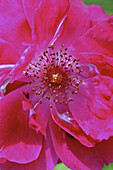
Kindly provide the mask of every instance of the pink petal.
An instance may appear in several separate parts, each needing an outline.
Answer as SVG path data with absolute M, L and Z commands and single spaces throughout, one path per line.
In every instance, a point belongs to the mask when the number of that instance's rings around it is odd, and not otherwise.
M 23 53 L 18 61 L 15 65 L 13 69 L 11 71 L 9 75 L 12 76 L 11 83 L 15 81 L 17 78 L 18 80 L 18 77 L 22 75 L 22 71 L 24 71 L 26 67 L 27 67 L 30 62 L 31 64 L 32 59 L 35 55 L 35 52 L 36 48 L 34 47 L 32 48 L 28 47 Z
M 2 157 L 14 162 L 23 163 L 27 163 L 37 159 L 38 155 L 39 156 L 42 146 L 42 136 L 40 133 L 36 134 L 37 133 L 30 128 L 29 127 L 29 122 L 28 124 L 29 118 L 28 112 L 23 110 L 22 107 L 22 100 L 24 100 L 26 99 L 24 95 L 23 94 L 23 90 L 27 89 L 26 88 L 26 86 L 20 88 L 19 89 L 12 92 L 7 95 L 1 100 L 0 107 L 0 133 L 1 131 L 0 140 L 0 149 L 1 147 L 0 157 Z
M 86 32 L 90 27 L 90 19 L 89 12 L 87 7 L 82 1 L 78 0 L 75 1 L 71 0 L 70 1 L 70 6 L 69 10 L 67 14 L 67 17 L 64 24 L 63 30 L 60 37 L 59 37 L 57 42 L 55 43 L 59 44 L 60 42 L 60 44 L 71 45 L 69 44 L 76 40 Z
M 17 61 L 20 55 L 19 51 L 12 45 L 4 40 L 0 38 L 0 97 L 1 99 L 4 95 L 5 89 L 7 85 L 7 84 L 9 81 L 10 75 L 9 77 L 9 72 L 11 71 L 14 66 L 14 65 Z
M 113 17 L 109 17 L 109 18 L 102 21 L 97 24 L 85 34 L 76 42 L 73 45 L 73 46 L 75 49 L 75 53 L 86 52 L 91 52 L 100 53 L 110 57 L 113 57 L 113 47 L 112 49 L 113 45 Z
M 0 158 L 0 164 L 2 164 L 6 162 L 8 160 L 5 158 Z
M 27 0 L 22 0 L 24 9 L 25 10 L 25 14 L 31 28 L 33 28 L 33 20 L 35 12 L 39 5 L 41 1 L 42 0 L 29 0 L 25 1 Z
M 7 41 L 12 43 L 13 44 L 17 47 L 18 47 L 20 51 L 24 51 L 22 50 L 26 48 L 22 45 L 22 43 L 27 42 L 25 43 L 30 43 L 31 41 L 31 30 L 27 21 L 26 16 L 25 18 L 23 7 L 21 1 L 15 0 L 1 0 L 0 5 L 0 32 L 1 38 L 2 38 Z
M 13 64 L 4 64 L 0 65 L 0 87 L 2 85 L 10 78 L 9 73 L 14 66 Z
M 20 170 L 26 170 L 30 169 L 29 170 L 33 169 L 35 170 L 35 169 L 39 170 L 37 169 L 46 170 L 53 170 L 58 160 L 58 158 L 54 150 L 53 144 L 52 143 L 51 136 L 49 130 L 49 128 L 47 128 L 47 135 L 44 141 L 42 149 L 40 154 L 37 160 L 34 161 L 30 163 L 21 165 L 22 164 L 13 163 L 8 161 L 5 163 L 1 165 L 0 164 L 0 168 L 4 169 L 8 169 L 9 168 L 11 170 L 15 170 L 13 169 Z
M 77 140 L 67 134 L 53 122 L 51 122 L 51 131 L 53 143 L 57 154 L 63 163 L 71 169 L 78 170 L 78 169 L 83 170 L 88 170 L 90 169 L 99 170 L 103 168 L 104 164 L 107 164 L 113 161 L 113 156 L 112 158 L 113 152 L 112 144 L 113 142 L 113 138 L 110 139 L 106 141 L 104 141 L 96 145 L 94 146 L 96 147 L 90 148 L 86 147 L 78 142 Z
M 91 87 L 89 86 L 89 88 L 87 89 L 88 84 L 89 84 L 90 85 L 90 83 L 89 81 L 87 85 L 83 83 L 85 85 L 80 87 L 78 93 L 76 96 L 71 96 L 73 95 L 69 94 L 70 97 L 73 97 L 73 102 L 70 102 L 69 105 L 69 109 L 71 112 L 74 118 L 85 133 L 95 139 L 101 141 L 104 139 L 108 139 L 109 137 L 113 135 L 113 116 L 112 112 L 113 108 L 113 103 L 112 88 L 111 84 L 113 84 L 113 79 L 106 76 L 96 76 L 92 78 L 92 86 L 94 87 L 91 91 Z
M 34 107 L 33 106 L 30 102 L 23 100 L 22 102 L 23 110 L 25 111 L 30 109 Z
M 52 0 L 46 1 L 48 0 L 42 0 L 40 4 L 40 5 L 36 11 L 34 18 L 34 23 L 33 38 L 36 43 L 41 45 L 42 47 L 46 47 L 47 49 L 47 46 L 52 39 L 59 25 L 62 21 L 63 19 L 66 15 L 69 7 L 69 3 L 68 0 Z
M 81 62 L 85 62 L 94 64 L 97 68 L 99 72 L 101 75 L 113 77 L 113 58 L 111 57 L 96 53 L 93 53 L 87 52 L 85 53 L 79 54 L 78 57 L 80 58 Z
M 90 5 L 88 6 L 87 6 L 89 10 L 91 21 L 92 26 L 93 26 L 98 22 L 108 17 L 109 15 L 104 13 L 104 11 L 101 6 L 97 5 Z
M 4 85 L 4 84 L 10 77 L 9 78 L 9 73 L 14 66 L 15 62 L 16 63 L 20 56 L 20 52 L 12 45 L 4 40 L 0 38 L 0 86 L 3 85 Z
M 19 58 L 20 56 L 20 52 L 14 47 L 16 46 L 14 46 L 8 42 L 7 42 L 4 40 L 0 38 L 0 63 L 3 64 L 15 64 Z
M 82 130 L 78 124 L 74 119 L 72 116 L 72 114 L 68 111 L 63 112 L 65 113 L 58 112 L 57 107 L 54 106 L 54 103 L 52 103 L 52 107 L 51 111 L 52 113 L 52 117 L 56 124 L 66 131 L 68 133 L 77 139 L 84 145 L 90 147 L 94 146 L 96 143 L 96 141 L 90 137 L 85 134 L 83 130 Z M 60 111 L 60 108 L 59 109 Z
M 42 134 L 46 135 L 46 129 L 47 125 L 50 115 L 50 101 L 46 101 L 48 100 L 44 97 L 43 96 L 41 100 L 42 104 L 41 105 L 39 101 L 38 105 L 37 103 L 34 110 L 36 112 L 34 113 L 33 114 L 30 118 L 29 123 L 30 127 L 36 130 L 37 133 L 39 130 Z

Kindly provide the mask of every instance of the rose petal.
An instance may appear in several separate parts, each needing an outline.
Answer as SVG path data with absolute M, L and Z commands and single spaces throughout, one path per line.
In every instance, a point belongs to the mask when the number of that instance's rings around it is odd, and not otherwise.
M 64 44 L 68 46 L 71 43 L 76 40 L 86 32 L 90 27 L 90 19 L 89 12 L 87 7 L 82 1 L 78 0 L 75 1 L 71 0 L 70 1 L 70 7 L 67 14 L 67 17 L 64 23 L 63 30 L 60 37 L 59 37 L 57 42 L 55 43 L 60 44 Z
M 0 164 L 2 164 L 6 162 L 8 160 L 5 158 L 0 158 Z
M 69 7 L 69 3 L 68 0 L 57 0 L 51 1 L 53 0 L 46 1 L 48 0 L 42 0 L 39 7 L 36 11 L 34 18 L 34 23 L 33 38 L 36 43 L 41 45 L 42 48 L 46 47 L 47 49 L 47 46 L 52 39 L 59 25 L 62 21 L 63 19 L 66 15 Z
M 100 22 L 97 24 L 92 28 L 85 34 L 76 42 L 73 45 L 73 46 L 75 49 L 75 55 L 76 53 L 87 52 L 93 52 L 103 54 L 110 57 L 113 57 L 113 47 L 112 49 L 113 45 L 113 17 L 110 17 L 106 19 L 101 22 Z
M 73 97 L 73 102 L 70 102 L 69 105 L 69 109 L 71 112 L 74 118 L 86 134 L 97 140 L 102 141 L 103 139 L 107 139 L 111 136 L 113 135 L 113 125 L 112 127 L 113 121 L 113 117 L 112 113 L 113 107 L 113 100 L 112 91 L 110 88 L 110 83 L 111 85 L 113 81 L 112 78 L 101 76 L 94 76 L 96 77 L 92 78 L 92 84 L 94 88 L 92 89 L 93 91 L 94 92 L 88 90 L 90 89 L 91 90 L 90 86 L 88 89 L 81 86 L 81 88 L 79 88 L 78 94 L 75 95 L 77 96 L 71 96 L 73 95 L 69 94 L 70 97 Z M 88 91 L 90 92 L 89 94 Z
M 29 123 L 30 127 L 34 129 L 38 132 L 39 131 L 45 135 L 46 135 L 46 129 L 47 125 L 50 115 L 50 101 L 44 97 L 42 97 L 41 102 L 42 102 L 41 105 L 39 100 L 39 103 L 35 105 L 34 112 L 30 118 Z
M 0 38 L 0 87 L 1 85 L 4 86 L 4 82 L 6 84 L 5 82 L 10 78 L 9 75 L 9 73 L 14 66 L 15 62 L 16 63 L 20 56 L 20 52 L 12 45 L 4 40 Z
M 102 54 L 91 52 L 93 53 L 89 52 L 84 53 L 78 55 L 78 56 L 83 64 L 85 62 L 94 64 L 101 75 L 113 77 L 113 58 L 112 58 L 108 56 L 106 56 Z
M 87 170 L 92 169 L 99 170 L 103 168 L 104 164 L 107 164 L 113 161 L 113 156 L 112 158 L 113 153 L 112 142 L 113 142 L 113 138 L 110 139 L 106 141 L 104 141 L 96 145 L 92 148 L 88 148 L 78 142 L 78 141 L 67 134 L 53 122 L 51 120 L 51 133 L 54 146 L 57 154 L 63 163 L 71 169 L 78 170 L 78 169 L 83 170 Z M 105 148 L 107 149 L 102 149 Z
M 36 48 L 34 47 L 35 48 L 28 47 L 23 53 L 20 58 L 11 71 L 9 75 L 12 76 L 11 83 L 13 83 L 20 75 L 21 77 L 22 71 L 24 71 L 24 70 L 32 60 L 32 59 L 35 55 L 35 52 Z
M 7 42 L 1 38 L 0 39 L 0 63 L 3 64 L 15 64 L 19 58 L 20 56 L 20 52 L 14 47 L 16 46 L 14 46 L 8 42 Z
M 20 163 L 27 163 L 37 159 L 42 147 L 42 135 L 38 133 L 38 134 L 30 128 L 29 127 L 28 121 L 29 117 L 28 112 L 23 110 L 22 107 L 22 100 L 25 100 L 25 96 L 23 95 L 23 91 L 26 87 L 25 86 L 20 88 L 19 89 L 12 92 L 7 95 L 1 100 L 0 107 L 0 134 L 1 132 L 0 139 L 0 149 L 1 147 L 0 157 L 3 157 L 11 161 L 17 162 Z
M 50 131 L 49 133 L 49 128 L 47 128 L 47 135 L 44 141 L 44 143 L 40 154 L 37 160 L 30 163 L 21 165 L 21 164 L 12 163 L 8 161 L 5 163 L 1 165 L 0 164 L 0 168 L 5 169 L 11 168 L 9 169 L 11 170 L 15 170 L 13 169 L 21 170 L 36 169 L 40 169 L 41 167 L 41 170 L 53 170 L 53 169 L 55 166 L 58 160 L 58 158 L 54 150 L 51 138 Z
M 30 109 L 33 108 L 33 105 L 29 102 L 24 100 L 22 102 L 24 112 L 25 111 Z
M 1 0 L 0 5 L 0 32 L 1 38 L 2 38 L 7 41 L 13 43 L 11 44 L 15 44 L 15 46 L 19 48 L 20 51 L 24 51 L 22 50 L 25 49 L 25 47 L 21 44 L 25 42 L 30 43 L 31 41 L 31 30 L 28 23 L 26 18 L 25 17 L 24 12 L 21 1 L 15 0 Z
M 42 0 L 29 0 L 25 1 L 27 0 L 22 0 L 24 9 L 25 10 L 25 14 L 31 28 L 33 28 L 33 20 L 35 12 L 39 5 L 41 1 Z
M 89 5 L 87 6 L 90 14 L 91 22 L 92 26 L 93 26 L 98 22 L 108 17 L 109 15 L 104 13 L 104 11 L 102 7 L 98 5 Z
M 52 117 L 55 122 L 59 126 L 63 129 L 68 133 L 77 139 L 84 145 L 90 147 L 94 146 L 96 143 L 96 141 L 90 137 L 85 134 L 83 130 L 82 130 L 78 124 L 74 119 L 72 116 L 72 115 L 68 110 L 63 113 L 59 112 L 58 113 L 57 106 L 56 108 L 53 102 L 52 105 L 52 110 L 51 108 Z M 60 107 L 59 110 L 60 112 Z

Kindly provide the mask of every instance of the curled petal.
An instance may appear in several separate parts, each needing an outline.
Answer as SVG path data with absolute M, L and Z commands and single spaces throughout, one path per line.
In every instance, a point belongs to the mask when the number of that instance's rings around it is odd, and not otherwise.
M 5 89 L 7 85 L 10 78 L 9 73 L 12 69 L 20 56 L 20 52 L 14 47 L 16 46 L 14 46 L 8 42 L 7 42 L 1 38 L 0 39 L 0 97 L 3 97 L 4 95 L 4 93 L 6 89 Z
M 83 62 L 91 63 L 95 65 L 98 71 L 101 75 L 113 77 L 113 58 L 105 55 L 93 52 L 84 52 L 78 55 L 78 56 L 81 60 Z
M 94 146 L 96 147 L 88 148 L 80 143 L 79 141 L 73 138 L 65 132 L 57 125 L 52 121 L 51 122 L 51 131 L 53 143 L 57 154 L 61 160 L 67 166 L 71 169 L 77 170 L 79 169 L 83 170 L 87 170 L 92 169 L 99 170 L 103 168 L 106 163 L 106 165 L 109 163 L 113 161 L 113 156 L 112 158 L 113 152 L 112 144 L 113 142 L 113 138 L 110 138 L 110 139 L 106 141 L 102 141 L 102 142 Z M 107 149 L 102 149 L 105 148 Z
M 54 104 L 53 102 L 52 104 L 52 110 L 51 108 L 52 117 L 55 122 L 56 123 L 63 129 L 73 137 L 71 138 L 75 138 L 79 140 L 80 142 L 81 143 L 86 146 L 91 147 L 93 147 L 96 143 L 96 141 L 92 138 L 91 137 L 86 135 L 83 130 L 82 130 L 78 124 L 74 119 L 72 116 L 72 115 L 68 110 L 67 108 L 67 111 L 62 113 L 58 112 L 57 108 Z
M 111 17 L 110 17 L 98 23 L 93 27 L 85 34 L 81 37 L 80 38 L 77 42 L 73 43 L 73 47 L 75 48 L 75 53 L 88 52 L 93 52 L 103 54 L 110 57 L 113 57 L 113 47 L 112 49 L 113 45 L 113 16 Z
M 113 135 L 113 125 L 112 127 L 113 121 L 113 113 L 112 115 L 113 108 L 113 104 L 112 87 L 111 85 L 113 82 L 112 78 L 101 76 L 96 76 L 92 78 L 92 86 L 93 88 L 91 92 L 90 90 L 88 94 L 88 90 L 85 86 L 83 87 L 82 85 L 75 97 L 74 96 L 70 96 L 73 97 L 74 102 L 70 102 L 69 105 L 69 109 L 71 112 L 74 118 L 86 134 L 97 140 L 102 141 L 103 139 L 107 139 L 111 136 Z M 70 93 L 69 96 L 71 95 Z
M 0 103 L 0 149 L 1 147 L 0 155 L 1 159 L 2 157 L 14 162 L 23 163 L 27 163 L 37 159 L 38 155 L 39 156 L 42 146 L 42 141 L 43 137 L 39 132 L 38 134 L 30 128 L 28 123 L 29 119 L 28 112 L 23 110 L 22 105 L 22 100 L 25 100 L 25 96 L 23 94 L 23 90 L 26 88 L 24 87 L 19 88 L 19 89 L 12 92 L 11 92 L 2 99 Z
M 47 129 L 47 134 L 43 144 L 41 152 L 37 160 L 30 162 L 32 163 L 22 164 L 24 165 L 20 164 L 19 164 L 7 161 L 6 163 L 0 165 L 0 168 L 2 169 L 6 169 L 15 170 L 13 169 L 21 170 L 36 169 L 40 169 L 41 167 L 41 170 L 53 170 L 53 169 L 55 166 L 58 160 L 58 157 L 55 152 L 51 138 L 49 127 Z
M 43 135 L 46 135 L 46 129 L 48 121 L 50 116 L 50 112 L 49 101 L 47 101 L 47 100 L 44 96 L 39 102 L 39 103 L 34 106 L 34 110 L 33 115 L 32 113 L 29 121 L 29 123 L 30 127 L 36 130 L 36 132 L 40 131 Z

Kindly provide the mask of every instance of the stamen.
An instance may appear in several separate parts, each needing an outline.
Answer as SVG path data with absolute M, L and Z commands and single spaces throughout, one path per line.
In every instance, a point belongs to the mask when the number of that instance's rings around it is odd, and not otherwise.
M 73 98 L 67 98 L 68 91 L 70 90 L 73 95 L 78 93 L 79 87 L 79 86 L 82 82 L 83 81 L 78 78 L 81 77 L 77 74 L 83 72 L 78 63 L 81 60 L 76 58 L 74 58 L 73 60 L 72 55 L 68 55 L 68 49 L 62 43 L 62 46 L 59 51 L 56 52 L 54 49 L 53 44 L 52 46 L 48 46 L 48 50 L 45 50 L 42 55 L 37 56 L 39 57 L 39 58 L 38 62 L 32 62 L 27 68 L 25 72 L 24 70 L 25 76 L 32 78 L 34 77 L 34 79 L 28 83 L 33 85 L 34 82 L 34 87 L 32 87 L 32 91 L 34 91 L 36 95 L 40 95 L 40 97 L 44 97 L 49 100 L 53 97 L 55 93 L 55 99 L 52 99 L 55 103 L 61 103 L 59 104 L 65 103 L 65 105 L 68 105 L 68 101 L 69 102 L 73 101 Z M 28 92 L 23 92 L 23 93 L 26 97 L 28 100 L 30 97 L 30 93 Z M 37 104 L 39 102 L 41 105 L 42 101 L 40 100 L 36 100 Z M 45 96 L 48 90 L 49 94 Z M 34 89 L 38 87 L 40 88 L 37 90 Z M 52 106 L 50 103 L 50 108 L 52 108 Z M 60 99 L 58 97 L 59 95 Z

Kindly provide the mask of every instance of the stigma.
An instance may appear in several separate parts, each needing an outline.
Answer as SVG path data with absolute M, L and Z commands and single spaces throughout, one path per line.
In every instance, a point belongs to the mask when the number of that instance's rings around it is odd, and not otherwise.
M 60 73 L 56 72 L 57 73 L 52 73 L 51 76 L 51 83 L 58 84 L 60 84 L 62 80 L 62 75 Z
M 78 95 L 77 94 L 79 90 L 79 86 L 82 82 L 79 75 L 83 72 L 80 68 L 79 63 L 80 59 L 76 59 L 73 55 L 68 54 L 68 50 L 63 44 L 62 47 L 57 52 L 55 51 L 53 46 L 49 46 L 47 50 L 43 52 L 43 54 L 36 57 L 34 62 L 30 63 L 24 72 L 25 76 L 26 76 L 30 79 L 29 84 L 29 88 L 32 88 L 32 92 L 34 92 L 36 96 L 36 102 L 42 104 L 42 98 L 44 97 L 48 100 L 52 100 L 56 103 L 68 105 L 68 102 L 73 102 L 73 98 L 69 97 L 68 93 L 70 92 L 74 95 Z M 32 98 L 30 98 L 30 93 L 27 91 L 22 93 L 25 95 L 26 99 L 32 102 Z M 50 109 L 52 106 L 50 102 L 50 104 Z

